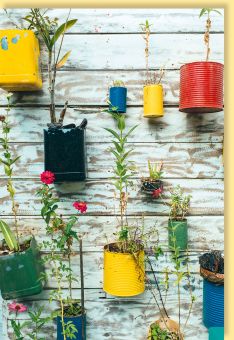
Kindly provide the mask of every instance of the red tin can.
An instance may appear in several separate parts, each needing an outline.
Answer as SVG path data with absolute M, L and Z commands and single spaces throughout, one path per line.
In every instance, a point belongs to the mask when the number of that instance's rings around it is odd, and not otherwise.
M 183 65 L 180 69 L 180 97 L 179 110 L 183 112 L 192 113 L 200 113 L 217 112 L 223 110 L 223 64 L 216 62 L 205 62 L 196 62 L 190 63 Z

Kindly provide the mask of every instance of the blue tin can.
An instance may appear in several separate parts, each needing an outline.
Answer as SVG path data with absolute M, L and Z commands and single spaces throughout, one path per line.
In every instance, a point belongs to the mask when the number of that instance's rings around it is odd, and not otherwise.
M 204 325 L 208 328 L 215 327 L 224 327 L 224 284 L 219 284 L 211 282 L 207 281 L 209 280 L 204 279 L 203 282 L 203 321 Z
M 126 111 L 127 93 L 127 89 L 126 87 L 122 87 L 114 86 L 116 87 L 111 87 L 109 91 L 109 97 L 110 105 L 109 107 L 110 111 L 113 111 L 112 107 L 116 107 L 117 108 L 117 112 L 121 113 L 125 113 Z
M 79 316 L 73 317 L 64 317 L 64 321 L 65 323 L 70 322 L 72 322 L 75 326 L 78 332 L 76 333 L 75 334 L 76 338 L 75 336 L 74 340 L 86 340 L 86 314 L 84 314 Z M 57 340 L 64 340 L 64 337 L 62 333 L 62 328 L 61 317 L 59 316 L 57 316 Z M 82 321 L 84 324 L 83 329 L 84 334 L 82 336 Z

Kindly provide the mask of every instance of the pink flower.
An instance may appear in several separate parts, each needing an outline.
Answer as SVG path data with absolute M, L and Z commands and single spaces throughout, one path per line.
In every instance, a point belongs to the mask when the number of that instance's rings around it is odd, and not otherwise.
M 162 192 L 162 188 L 157 188 L 159 189 L 155 189 L 152 193 L 152 197 L 155 198 L 159 198 L 159 196 L 160 196 Z
M 16 313 L 21 313 L 27 311 L 27 306 L 23 305 L 23 304 L 15 302 L 14 300 L 12 303 L 8 304 L 8 310 Z
M 87 204 L 84 202 L 77 202 L 77 201 L 73 203 L 73 207 L 78 210 L 82 213 L 85 213 L 87 210 Z
M 45 171 L 41 173 L 40 178 L 43 183 L 49 185 L 47 184 L 52 184 L 54 182 L 55 178 L 54 172 L 53 174 L 51 171 Z

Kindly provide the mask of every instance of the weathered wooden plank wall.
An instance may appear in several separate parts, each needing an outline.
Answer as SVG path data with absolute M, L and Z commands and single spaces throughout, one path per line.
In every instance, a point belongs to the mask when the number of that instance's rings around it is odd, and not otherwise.
M 223 176 L 222 153 L 223 129 L 223 112 L 206 114 L 186 114 L 178 112 L 179 80 L 179 67 L 185 62 L 201 60 L 204 55 L 203 33 L 204 29 L 204 20 L 198 19 L 199 9 L 73 9 L 71 16 L 79 20 L 65 39 L 64 50 L 73 49 L 68 64 L 59 72 L 56 90 L 56 103 L 62 107 L 66 99 L 70 101 L 66 122 L 78 121 L 85 117 L 88 119 L 87 138 L 88 182 L 56 186 L 57 192 L 62 200 L 61 210 L 65 215 L 71 212 L 70 205 L 76 199 L 84 198 L 89 204 L 88 214 L 80 218 L 80 230 L 84 233 L 85 291 L 88 320 L 88 331 L 87 338 L 91 340 L 145 340 L 149 324 L 158 317 L 158 311 L 148 291 L 137 298 L 119 299 L 108 296 L 102 291 L 102 248 L 106 238 L 111 239 L 117 223 L 115 215 L 118 208 L 113 196 L 114 190 L 111 181 L 113 159 L 108 151 L 110 144 L 110 137 L 102 128 L 114 126 L 110 117 L 101 111 L 106 105 L 107 88 L 115 78 L 124 80 L 128 88 L 128 100 L 127 123 L 128 127 L 139 123 L 139 127 L 129 140 L 135 149 L 133 156 L 138 169 L 130 196 L 129 214 L 131 219 L 140 219 L 144 213 L 146 229 L 157 223 L 161 241 L 166 252 L 155 268 L 160 279 L 170 257 L 167 251 L 167 232 L 166 228 L 168 209 L 159 201 L 151 201 L 140 192 L 139 178 L 146 173 L 146 162 L 149 157 L 156 161 L 163 159 L 165 166 L 165 194 L 171 185 L 179 184 L 193 195 L 191 210 L 189 218 L 189 238 L 191 269 L 194 274 L 192 285 L 197 299 L 186 337 L 190 340 L 207 339 L 207 332 L 202 323 L 202 281 L 198 273 L 198 255 L 208 249 L 223 249 Z M 15 106 L 10 115 L 14 126 L 11 137 L 13 151 L 22 155 L 15 169 L 15 185 L 17 189 L 17 199 L 20 204 L 20 228 L 23 233 L 32 228 L 34 233 L 38 239 L 45 239 L 45 227 L 39 216 L 40 204 L 34 195 L 39 183 L 38 177 L 43 168 L 43 153 L 42 132 L 48 120 L 48 98 L 45 53 L 42 57 L 44 85 L 41 93 L 19 93 L 14 95 Z M 143 118 L 142 98 L 142 88 L 144 81 L 144 43 L 138 26 L 147 19 L 153 24 L 150 63 L 153 70 L 165 66 L 166 71 L 163 83 L 165 90 L 165 117 L 155 120 L 147 120 Z M 222 16 L 214 15 L 211 39 L 211 52 L 212 60 L 223 62 L 224 24 Z M 0 214 L 11 223 L 12 219 L 7 193 L 3 186 L 6 181 L 1 168 Z M 38 296 L 27 299 L 30 306 L 40 303 L 47 306 L 47 311 L 56 307 L 48 302 L 49 291 L 55 287 L 55 283 L 52 279 L 47 285 L 44 292 Z M 6 304 L 3 302 L 3 331 L 1 339 L 13 339 Z M 172 287 L 168 299 L 168 306 L 171 317 L 176 316 L 177 301 Z M 27 10 L 23 9 L 10 9 L 9 13 L 15 22 L 20 23 Z M 49 324 L 41 335 L 47 340 L 55 338 L 55 325 Z M 182 311 L 184 316 L 188 307 L 187 289 L 184 285 L 182 295 Z M 0 15 L 0 28 L 13 27 L 3 11 Z M 54 9 L 49 11 L 49 15 L 64 19 L 66 15 L 64 9 Z M 74 266 L 78 276 L 78 249 L 75 249 Z M 80 291 L 74 286 L 74 296 L 79 297 Z M 67 288 L 64 284 L 64 295 Z

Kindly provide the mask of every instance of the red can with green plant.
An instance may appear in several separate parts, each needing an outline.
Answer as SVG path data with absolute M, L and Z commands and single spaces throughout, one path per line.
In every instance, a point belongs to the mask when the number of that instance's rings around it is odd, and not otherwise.
M 220 12 L 212 8 L 203 8 L 200 14 L 200 18 L 207 14 L 206 27 L 206 31 L 204 36 L 204 40 L 206 45 L 206 60 L 194 62 L 183 65 L 180 69 L 180 97 L 179 110 L 183 112 L 192 113 L 196 113 L 217 112 L 223 110 L 223 63 L 209 61 L 210 49 L 210 34 L 211 24 L 210 13 L 215 12 L 221 14 Z

